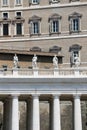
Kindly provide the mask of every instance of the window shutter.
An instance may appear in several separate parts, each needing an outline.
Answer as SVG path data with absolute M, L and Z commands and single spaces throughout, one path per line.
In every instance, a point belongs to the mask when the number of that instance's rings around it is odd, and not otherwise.
M 69 29 L 70 32 L 74 31 L 73 30 L 73 22 L 74 21 L 70 20 Z
M 49 30 L 50 35 L 53 31 L 52 22 L 53 21 L 50 21 Z
M 33 23 L 31 21 L 29 29 L 30 36 L 31 35 L 33 34 Z

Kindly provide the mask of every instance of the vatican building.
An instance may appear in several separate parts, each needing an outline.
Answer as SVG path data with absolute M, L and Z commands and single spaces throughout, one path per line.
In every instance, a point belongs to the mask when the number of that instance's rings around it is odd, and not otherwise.
M 0 130 L 87 130 L 87 0 L 0 0 Z

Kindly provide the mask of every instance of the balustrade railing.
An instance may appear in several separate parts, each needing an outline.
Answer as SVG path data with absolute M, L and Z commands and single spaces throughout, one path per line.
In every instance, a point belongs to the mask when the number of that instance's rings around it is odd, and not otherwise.
M 7 75 L 12 76 L 78 76 L 76 75 L 80 76 L 84 75 L 82 76 L 87 76 L 87 68 L 66 68 L 52 69 L 42 69 L 36 68 L 32 69 L 24 68 L 14 68 L 12 69 L 8 68 L 6 69 L 0 68 L 0 76 L 9 76 Z

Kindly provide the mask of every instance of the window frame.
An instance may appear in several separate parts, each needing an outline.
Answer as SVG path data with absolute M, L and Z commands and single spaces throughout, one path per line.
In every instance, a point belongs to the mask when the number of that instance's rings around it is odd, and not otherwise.
M 32 35 L 40 35 L 41 33 L 41 17 L 39 17 L 35 15 L 33 16 L 29 19 L 29 25 L 30 23 L 29 28 L 30 37 Z M 36 33 L 34 33 L 33 23 L 38 23 L 38 32 Z
M 37 21 L 31 21 L 30 24 L 30 35 L 40 35 L 41 31 L 40 33 L 40 21 L 36 20 Z M 38 29 L 37 28 L 35 32 L 35 30 L 34 23 L 37 23 Z
M 39 5 L 40 1 L 41 0 L 36 0 L 36 2 L 33 1 L 35 0 L 29 0 L 29 5 Z
M 62 17 L 61 16 L 57 14 L 54 14 L 50 16 L 48 20 L 49 24 L 49 34 L 60 34 L 61 30 L 61 19 Z M 58 26 L 57 31 L 54 31 L 53 26 L 53 22 L 59 22 L 57 23 L 59 24 L 54 26 Z
M 55 4 L 60 2 L 60 0 L 49 0 L 50 5 L 51 4 Z
M 17 4 L 17 1 L 18 0 L 16 0 L 15 1 L 15 6 L 21 6 L 23 4 L 23 0 L 19 0 L 18 1 L 22 1 L 20 3 L 18 2 Z
M 3 0 L 1 2 L 2 7 L 6 7 L 9 6 L 9 0 L 7 0 L 7 2 L 8 3 L 4 4 Z
M 81 32 L 81 19 L 82 15 L 78 13 L 75 12 L 69 16 L 69 32 L 72 33 L 77 33 Z M 73 20 L 78 20 L 78 27 L 73 26 L 77 24 L 73 22 L 76 22 Z M 74 29 L 74 28 L 78 28 L 79 29 Z

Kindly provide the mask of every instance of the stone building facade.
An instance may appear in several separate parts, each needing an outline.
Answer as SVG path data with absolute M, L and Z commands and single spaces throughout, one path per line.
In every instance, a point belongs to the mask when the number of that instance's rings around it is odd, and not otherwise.
M 58 59 L 59 68 L 69 68 L 74 67 L 76 62 L 75 58 L 78 57 L 80 63 L 80 67 L 86 67 L 87 65 L 87 23 L 86 25 L 87 19 L 87 0 L 0 0 L 0 68 L 5 68 L 3 67 L 12 68 L 13 66 L 13 58 L 14 54 L 17 54 L 19 60 L 19 64 L 18 68 L 27 68 L 31 69 L 32 67 L 32 58 L 34 54 L 36 54 L 38 58 L 38 68 L 48 69 L 52 69 L 53 65 L 52 60 L 54 55 L 56 55 Z M 61 101 L 61 123 L 62 125 L 60 129 L 65 130 L 65 127 L 68 130 L 73 130 L 73 123 L 72 125 L 73 116 L 72 103 L 68 96 L 69 101 Z M 49 112 L 50 114 L 49 105 L 49 101 L 41 103 L 40 107 L 41 111 L 41 124 L 40 128 L 41 130 L 45 130 L 52 129 L 49 125 L 51 121 L 49 119 Z M 20 119 L 20 130 L 24 130 L 28 129 L 26 122 L 26 105 L 25 101 L 21 101 L 21 95 L 20 97 L 20 105 L 19 109 L 20 109 L 19 115 Z M 82 102 L 82 118 L 83 130 L 87 130 L 87 104 L 86 100 Z M 4 122 L 2 120 L 3 106 L 1 102 L 0 114 L 1 113 L 0 119 L 0 123 Z M 4 130 L 6 130 L 5 125 L 3 129 Z M 8 119 L 7 115 L 5 118 L 7 118 Z M 70 98 L 72 98 L 71 96 L 70 94 Z

